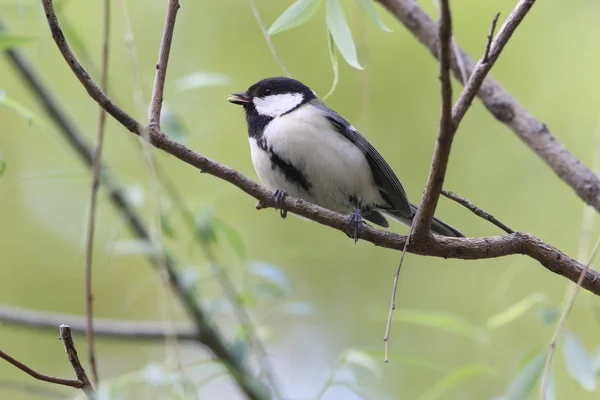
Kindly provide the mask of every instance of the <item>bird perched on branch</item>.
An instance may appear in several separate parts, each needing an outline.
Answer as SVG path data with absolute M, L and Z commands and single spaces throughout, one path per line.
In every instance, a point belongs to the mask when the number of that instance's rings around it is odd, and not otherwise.
M 410 226 L 415 215 L 417 207 L 408 201 L 406 193 L 399 180 L 383 157 L 352 125 L 321 101 L 313 90 L 297 80 L 284 77 L 270 77 L 257 82 L 246 91 L 231 94 L 227 99 L 232 103 L 242 105 L 245 111 L 250 143 L 252 161 L 258 176 L 265 186 L 276 191 L 275 198 L 278 208 L 282 209 L 283 200 L 287 194 L 343 214 L 350 214 L 350 221 L 353 225 L 355 242 L 357 240 L 362 218 L 383 227 L 390 227 L 384 215 Z M 445 236 L 462 237 L 461 232 L 435 217 L 431 227 L 432 232 Z

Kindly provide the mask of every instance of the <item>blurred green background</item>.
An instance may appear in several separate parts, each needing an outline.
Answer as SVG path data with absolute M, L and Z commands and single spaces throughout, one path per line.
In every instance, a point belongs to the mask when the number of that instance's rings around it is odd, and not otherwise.
M 375 371 L 356 374 L 359 386 L 373 391 L 369 398 L 412 399 L 489 399 L 505 393 L 529 357 L 547 345 L 555 327 L 538 316 L 542 307 L 559 307 L 569 283 L 522 255 L 478 262 L 406 256 L 398 291 L 398 314 L 392 328 L 390 363 L 383 364 L 383 337 L 393 276 L 400 254 L 361 241 L 357 245 L 337 231 L 293 217 L 282 220 L 273 210 L 255 211 L 254 200 L 228 184 L 156 151 L 157 157 L 192 209 L 215 216 L 238 233 L 247 255 L 240 261 L 225 238 L 216 244 L 217 256 L 240 288 L 249 284 L 246 259 L 275 264 L 294 288 L 283 299 L 271 296 L 250 308 L 263 328 L 276 376 L 291 399 L 315 398 L 342 354 L 350 348 L 369 353 L 375 362 Z M 31 121 L 7 107 L 0 107 L 0 153 L 8 168 L 0 178 L 0 304 L 83 315 L 83 245 L 91 174 L 46 119 L 44 113 L 5 58 L 0 58 L 0 89 L 35 115 Z M 256 179 L 249 156 L 245 122 L 241 110 L 224 100 L 229 92 L 243 90 L 262 77 L 282 74 L 266 44 L 247 1 L 181 1 L 168 73 L 165 103 L 182 124 L 187 146 Z M 342 1 L 365 71 L 354 70 L 340 59 L 340 83 L 327 103 L 368 136 L 398 174 L 413 202 L 418 202 L 428 173 L 439 114 L 438 65 L 425 48 L 378 5 L 379 13 L 393 33 L 380 31 L 353 1 Z M 596 145 L 600 106 L 599 2 L 591 0 L 559 1 L 538 1 L 494 67 L 492 75 L 553 132 L 585 165 L 591 165 Z M 445 187 L 470 199 L 515 230 L 530 232 L 575 257 L 579 254 L 583 203 L 550 169 L 476 101 L 461 125 L 454 144 Z M 164 289 L 143 255 L 126 249 L 131 236 L 105 194 L 101 192 L 94 264 L 95 307 L 97 317 L 154 320 L 184 319 L 184 314 Z M 0 13 L 12 33 L 36 38 L 22 47 L 72 118 L 91 140 L 95 134 L 98 109 L 56 51 L 38 0 L 2 0 Z M 306 24 L 272 38 L 291 74 L 324 95 L 332 82 L 324 6 Z M 97 338 L 101 379 L 118 381 L 133 371 L 148 371 L 148 365 L 172 365 L 175 358 L 188 365 L 207 356 L 191 344 L 144 344 Z M 143 154 L 130 133 L 108 118 L 104 159 L 138 203 L 149 224 L 155 227 L 156 198 Z M 67 377 L 73 376 L 56 332 L 0 324 L 0 348 L 43 373 Z M 128 0 L 146 103 L 150 94 L 167 1 Z M 475 58 L 482 52 L 492 15 L 500 10 L 502 22 L 514 5 L 514 0 L 457 0 L 452 3 L 456 40 Z M 101 44 L 102 2 L 61 1 L 59 19 L 70 26 L 66 39 L 79 41 L 93 59 L 83 61 L 97 79 Z M 144 120 L 134 105 L 132 69 L 125 43 L 125 25 L 121 1 L 113 1 L 109 94 L 126 110 Z M 165 241 L 188 269 L 198 271 L 200 296 L 206 303 L 220 300 L 222 292 L 181 218 L 169 209 L 174 236 Z M 598 298 L 582 292 L 567 325 L 591 355 L 600 343 Z M 503 233 L 452 202 L 442 198 L 437 214 L 471 237 Z M 554 373 L 557 398 L 595 399 L 599 393 L 587 391 L 571 373 L 558 349 Z M 53 389 L 50 385 L 37 382 L 5 362 L 0 362 L 0 399 L 35 399 L 42 395 L 10 388 L 15 382 Z M 240 399 L 230 379 L 222 378 L 197 386 L 202 399 Z M 534 306 L 495 329 L 488 327 L 489 319 L 526 298 L 533 299 Z M 258 9 L 268 27 L 292 1 L 257 0 Z M 211 73 L 213 85 L 199 88 L 179 87 L 180 79 L 194 73 Z M 302 315 L 277 311 L 282 301 L 309 303 L 313 310 Z M 176 398 L 174 393 L 136 388 L 124 398 Z M 215 315 L 221 327 L 232 338 L 238 324 L 225 310 Z M 321 399 L 359 399 L 344 387 L 332 387 Z M 198 365 L 185 373 L 196 384 L 213 371 Z M 418 325 L 419 316 L 429 321 L 440 315 L 446 316 L 438 328 Z M 87 362 L 85 340 L 80 334 L 75 340 L 83 359 Z M 424 0 L 419 4 L 434 16 L 434 3 Z M 407 229 L 395 223 L 391 229 L 405 234 Z M 66 396 L 76 392 L 58 388 Z

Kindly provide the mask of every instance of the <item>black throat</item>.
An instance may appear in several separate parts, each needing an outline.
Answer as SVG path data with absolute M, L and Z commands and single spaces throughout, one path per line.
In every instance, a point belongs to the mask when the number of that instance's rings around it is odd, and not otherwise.
M 266 127 L 274 118 L 269 116 L 264 115 L 260 115 L 252 104 L 248 104 L 245 108 L 246 119 L 248 128 L 248 132 L 249 136 L 256 139 L 261 138 Z

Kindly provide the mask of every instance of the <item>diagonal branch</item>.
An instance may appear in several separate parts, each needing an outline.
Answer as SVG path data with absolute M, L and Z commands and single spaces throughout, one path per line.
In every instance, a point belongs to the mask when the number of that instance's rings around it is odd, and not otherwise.
M 441 20 L 438 33 L 440 50 L 440 78 L 442 82 L 442 116 L 430 171 L 422 201 L 415 217 L 414 227 L 414 236 L 421 239 L 425 237 L 431 225 L 439 197 L 441 193 L 448 163 L 453 139 L 459 124 L 473 101 L 486 76 L 491 69 L 514 32 L 534 4 L 535 0 L 520 0 L 500 29 L 490 46 L 489 41 L 498 17 L 493 18 L 492 25 L 483 56 L 475 65 L 461 94 L 452 110 L 450 120 L 448 108 L 451 100 L 451 92 L 449 79 L 450 59 L 450 42 L 451 32 L 449 11 L 447 1 L 443 0 L 441 10 Z
M 426 242 L 412 244 L 408 251 L 415 254 L 448 258 L 469 259 L 480 259 L 493 258 L 516 254 L 524 254 L 540 262 L 545 268 L 574 282 L 579 278 L 584 266 L 552 246 L 529 234 L 515 233 L 510 235 L 468 239 L 431 236 Z M 231 183 L 249 195 L 259 200 L 266 207 L 276 207 L 272 192 L 234 170 L 200 154 L 173 140 L 161 132 L 152 130 L 148 138 L 154 146 L 195 167 L 204 172 Z M 138 122 L 118 107 L 99 89 L 76 59 L 65 40 L 55 15 L 51 0 L 42 0 L 53 37 L 65 59 L 90 96 L 127 129 L 140 136 L 144 129 Z M 295 198 L 286 197 L 283 204 L 287 210 L 322 224 L 339 230 L 348 235 L 352 234 L 353 230 L 345 216 Z M 405 236 L 365 226 L 359 232 L 360 238 L 380 246 L 401 250 L 406 240 Z M 600 296 L 600 274 L 594 271 L 588 271 L 582 283 L 582 287 Z M 170 281 L 177 283 L 176 274 Z M 193 315 L 195 321 L 198 316 Z
M 84 384 L 82 381 L 55 377 L 43 374 L 38 372 L 11 356 L 1 350 L 0 351 L 0 357 L 19 369 L 36 379 L 42 381 L 75 388 L 82 388 Z
M 560 177 L 566 184 L 570 186 L 583 201 L 600 211 L 600 179 L 588 168 L 582 163 L 555 137 L 544 123 L 538 120 L 515 99 L 510 93 L 491 77 L 487 76 L 477 94 L 480 99 L 491 114 L 498 120 L 506 125 Z M 377 0 L 393 15 L 437 58 L 437 27 L 435 23 L 419 5 L 416 0 Z M 473 71 L 475 64 L 466 52 L 460 49 L 458 53 L 468 75 Z M 458 64 L 454 58 L 452 64 L 452 70 L 457 80 L 464 84 Z
M 168 0 L 167 12 L 163 32 L 156 69 L 155 77 L 150 105 L 148 125 L 160 129 L 160 121 L 163 98 L 164 89 L 167 69 L 177 13 L 180 7 L 178 0 Z

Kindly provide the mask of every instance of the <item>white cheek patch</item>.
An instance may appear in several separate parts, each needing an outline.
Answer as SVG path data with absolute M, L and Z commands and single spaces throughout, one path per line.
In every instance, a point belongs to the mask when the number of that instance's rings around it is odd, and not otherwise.
M 300 93 L 287 93 L 283 94 L 279 94 L 267 96 L 263 98 L 257 97 L 253 99 L 254 106 L 259 114 L 271 117 L 277 117 L 293 109 L 302 103 L 304 96 Z

